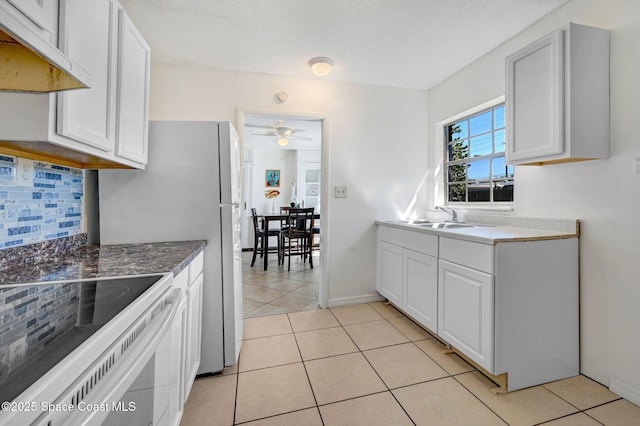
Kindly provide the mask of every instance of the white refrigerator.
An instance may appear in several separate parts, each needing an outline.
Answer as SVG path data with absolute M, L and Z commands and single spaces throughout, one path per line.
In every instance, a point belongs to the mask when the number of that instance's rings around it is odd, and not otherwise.
M 241 217 L 241 170 L 239 136 L 230 122 L 202 122 L 152 121 L 149 127 L 149 156 L 147 170 L 99 170 L 100 233 L 101 244 L 135 243 L 192 240 L 207 240 L 204 255 L 204 284 L 201 364 L 197 374 L 215 373 L 237 362 L 243 337 Z

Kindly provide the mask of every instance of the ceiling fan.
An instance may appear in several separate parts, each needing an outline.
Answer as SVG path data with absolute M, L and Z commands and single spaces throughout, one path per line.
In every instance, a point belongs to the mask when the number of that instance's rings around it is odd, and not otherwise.
M 294 135 L 296 134 L 294 133 L 305 130 L 298 130 L 290 127 L 284 126 L 284 120 L 279 120 L 275 126 L 269 126 L 246 124 L 246 127 L 252 127 L 257 128 L 268 129 L 266 133 L 255 133 L 252 135 L 264 136 L 268 136 L 275 137 L 274 141 L 283 147 L 287 146 L 290 140 L 300 140 L 311 141 L 312 138 Z

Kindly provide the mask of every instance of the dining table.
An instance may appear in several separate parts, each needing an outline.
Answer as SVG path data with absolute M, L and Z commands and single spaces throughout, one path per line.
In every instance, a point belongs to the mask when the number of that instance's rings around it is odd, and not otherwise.
M 284 223 L 289 217 L 288 213 L 269 213 L 258 216 L 263 222 L 263 227 L 266 235 L 268 235 L 269 227 L 272 222 L 276 222 L 280 224 Z M 265 238 L 265 243 L 263 261 L 263 267 L 266 272 L 268 265 L 269 241 L 269 237 Z M 313 217 L 314 221 L 320 219 L 320 213 L 314 213 Z M 311 242 L 313 245 L 313 233 L 311 236 Z

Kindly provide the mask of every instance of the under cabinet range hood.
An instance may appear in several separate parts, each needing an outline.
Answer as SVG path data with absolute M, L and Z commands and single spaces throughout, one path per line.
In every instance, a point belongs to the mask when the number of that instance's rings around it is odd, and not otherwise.
M 0 21 L 0 81 L 0 91 L 39 92 L 51 92 L 71 89 L 86 88 L 90 86 L 90 74 L 71 60 L 53 46 L 38 37 L 34 37 L 28 42 L 14 34 L 4 22 Z

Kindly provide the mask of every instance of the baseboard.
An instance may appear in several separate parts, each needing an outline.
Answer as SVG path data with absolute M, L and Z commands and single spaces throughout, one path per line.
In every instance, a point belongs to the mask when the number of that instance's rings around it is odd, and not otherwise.
M 348 305 L 361 304 L 375 302 L 379 301 L 383 301 L 384 299 L 380 294 L 376 293 L 371 293 L 373 294 L 355 296 L 340 298 L 332 299 L 328 300 L 328 306 L 331 307 L 345 306 Z
M 640 405 L 640 389 L 637 388 L 622 382 L 612 377 L 609 384 L 609 390 L 619 395 L 625 399 L 637 405 Z

